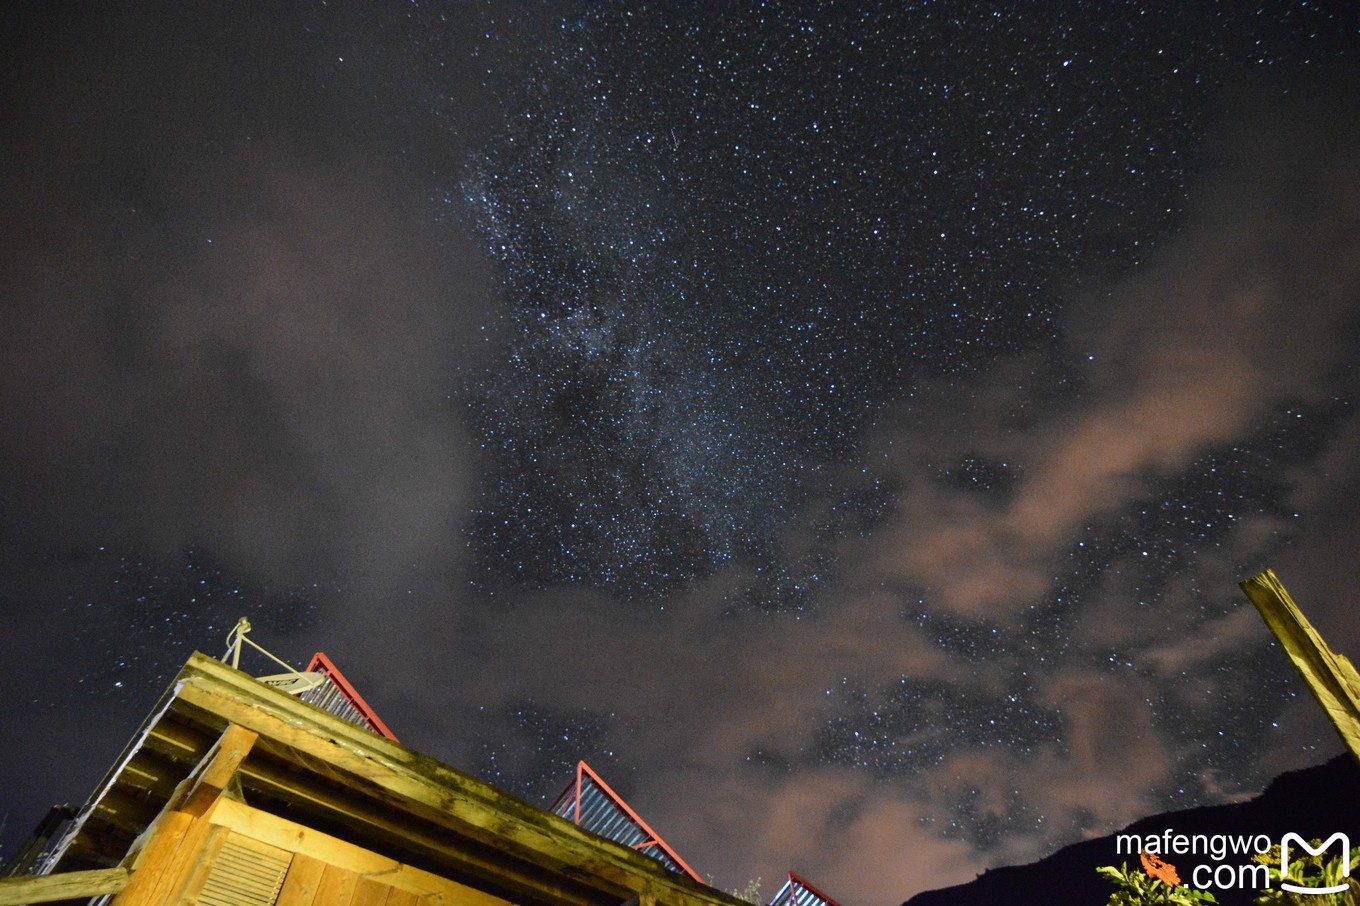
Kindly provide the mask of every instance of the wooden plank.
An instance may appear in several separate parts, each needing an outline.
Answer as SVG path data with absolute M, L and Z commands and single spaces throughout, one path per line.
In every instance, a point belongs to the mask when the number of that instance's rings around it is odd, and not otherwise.
M 535 875 L 506 880 L 506 858 L 491 851 L 474 852 L 464 848 L 451 855 L 449 835 L 440 833 L 439 829 L 388 809 L 381 809 L 334 790 L 309 786 L 304 778 L 281 777 L 263 761 L 255 760 L 242 769 L 251 789 L 283 798 L 297 808 L 305 805 L 308 813 L 353 829 L 380 846 L 387 845 L 400 852 L 447 865 L 455 865 L 461 876 L 483 879 L 500 887 L 508 887 L 532 897 L 547 897 L 562 906 L 590 906 L 598 902 L 599 896 L 587 887 L 575 887 L 560 880 L 552 883 L 547 871 L 526 866 L 526 870 L 540 872 Z M 233 805 L 225 800 L 220 807 L 227 808 Z
M 153 726 L 147 737 L 144 748 L 169 762 L 179 765 L 196 765 L 211 748 L 220 734 L 220 730 L 210 733 L 201 728 L 183 724 L 171 713 L 163 720 Z
M 92 816 L 110 825 L 116 826 L 128 832 L 130 837 L 135 837 L 155 819 L 160 809 L 150 805 L 144 800 L 134 795 L 135 791 L 127 789 L 120 783 L 105 792 L 94 809 Z
M 258 738 L 258 734 L 239 725 L 229 724 L 218 741 L 200 763 L 194 774 L 194 782 L 179 810 L 198 817 L 203 815 L 222 794 L 227 787 Z
M 214 812 L 213 820 L 231 828 L 238 835 L 295 852 L 294 860 L 302 858 L 345 867 L 360 877 L 422 896 L 436 895 L 466 906 L 510 906 L 508 901 L 449 879 L 400 862 L 348 842 L 237 802 L 223 800 Z
M 1331 721 L 1353 758 L 1360 764 L 1360 677 L 1348 658 L 1331 650 L 1271 570 L 1266 571 L 1240 583 L 1241 588 L 1254 605 L 1304 680 L 1315 699 Z
M 382 906 L 420 906 L 423 899 L 412 892 L 402 890 L 395 888 L 390 888 L 386 899 Z
M 505 854 L 502 887 L 529 880 L 541 898 L 554 899 L 555 886 L 583 884 L 597 892 L 596 898 L 625 900 L 647 890 L 661 903 L 707 903 L 716 906 L 741 906 L 737 898 L 668 872 L 661 864 L 621 845 L 595 837 L 568 822 L 406 748 L 297 701 L 203 655 L 194 654 L 179 677 L 178 700 L 225 723 L 237 723 L 260 734 L 260 744 L 284 760 L 340 782 L 379 811 L 412 816 L 416 825 L 429 824 L 446 832 L 450 840 L 442 848 L 444 859 L 456 859 L 469 848 Z
M 208 677 L 194 676 L 188 669 L 179 696 L 189 703 L 247 727 L 297 753 L 307 767 L 315 769 L 320 761 L 387 809 L 410 812 L 472 839 L 601 890 L 605 895 L 623 900 L 638 892 L 644 879 L 698 900 L 734 906 L 738 901 L 720 892 L 671 874 L 659 863 L 618 844 L 600 840 L 552 814 L 530 807 L 484 784 L 372 734 L 336 720 L 343 729 L 328 739 L 317 732 L 290 712 L 304 705 L 264 700 L 265 687 L 230 696 Z
M 301 853 L 295 853 L 279 897 L 275 906 L 312 906 L 316 901 L 317 893 L 326 865 L 323 861 Z
M 623 859 L 638 861 L 638 866 L 595 865 L 594 851 L 599 840 L 545 812 L 540 814 L 560 823 L 567 832 L 579 838 L 581 851 L 564 850 L 550 860 L 540 851 L 552 842 L 547 829 L 530 827 L 517 834 L 521 827 L 514 819 L 469 796 L 435 787 L 419 776 L 317 735 L 313 729 L 283 723 L 267 710 L 189 681 L 180 692 L 185 700 L 260 732 L 261 738 L 284 744 L 283 756 L 318 773 L 326 772 L 355 792 L 360 792 L 371 800 L 375 812 L 400 816 L 407 813 L 469 837 L 482 846 L 510 855 L 605 892 L 606 896 L 623 901 L 633 894 L 641 873 L 667 875 L 659 863 L 614 844 Z M 497 856 L 497 861 L 485 863 L 487 868 L 504 876 L 505 884 L 514 880 L 504 874 L 514 860 Z M 441 848 L 445 858 L 459 858 L 462 852 L 451 838 Z M 549 885 L 543 888 L 553 899 L 566 892 Z M 395 745 L 365 731 L 357 731 L 377 743 Z M 393 793 L 392 786 L 411 792 L 409 797 Z M 538 846 L 525 846 L 517 841 L 526 837 Z M 473 814 L 476 821 L 460 820 L 463 814 Z
M 71 899 L 79 899 L 118 893 L 128 885 L 129 871 L 125 868 L 119 868 L 69 872 L 53 875 L 0 879 L 0 906 L 13 906 L 53 902 Z
M 186 878 L 179 902 L 187 906 L 193 902 L 193 898 L 202 888 L 212 870 L 215 860 L 232 832 L 226 827 L 213 826 L 207 833 L 203 846 L 193 860 L 186 874 Z
M 361 876 L 351 901 L 351 906 L 385 906 L 388 894 L 392 887 L 373 878 Z
M 142 745 L 167 762 L 167 781 L 177 776 L 174 765 L 192 762 L 210 737 L 235 723 L 259 735 L 260 757 L 242 761 L 247 779 L 258 762 L 291 764 L 305 772 L 301 779 L 275 768 L 270 782 L 297 787 L 282 800 L 297 802 L 298 812 L 352 826 L 362 842 L 375 840 L 395 854 L 411 854 L 432 866 L 448 866 L 457 878 L 484 882 L 516 900 L 559 903 L 574 906 L 644 895 L 656 903 L 740 906 L 735 898 L 666 872 L 660 864 L 618 844 L 602 841 L 566 822 L 464 774 L 287 696 L 203 655 L 195 653 L 92 800 L 107 794 L 124 773 L 133 785 L 143 776 L 129 764 Z M 219 796 L 214 810 L 232 802 Z M 432 892 L 427 902 L 444 898 Z M 344 788 L 327 789 L 328 781 Z
M 123 751 L 59 842 L 52 849 L 52 854 L 47 861 L 48 874 L 60 873 L 67 859 L 69 850 L 70 861 L 78 860 L 85 849 L 81 839 L 86 823 L 94 816 L 98 802 L 113 786 L 130 760 L 144 743 L 151 727 L 156 725 L 174 703 L 179 689 L 179 679 L 164 693 L 152 712 Z M 195 661 L 191 655 L 190 664 Z
M 163 803 L 170 799 L 176 785 L 184 776 L 183 768 L 144 748 L 132 758 L 120 779 L 120 786 L 128 787 L 147 792 Z
M 315 901 L 320 906 L 350 906 L 351 901 L 359 880 L 359 875 L 333 864 L 327 864 L 324 870 Z
M 44 873 L 53 874 L 69 871 L 107 867 L 122 864 L 129 845 L 129 831 L 102 821 L 97 813 L 91 813 L 82 825 L 78 839 L 67 846 L 60 861 L 63 868 L 59 871 L 49 871 Z
M 212 826 L 206 818 L 198 818 L 183 812 L 167 810 L 152 827 L 150 838 L 134 858 L 129 885 L 113 899 L 113 906 L 163 906 L 176 900 L 185 880 L 190 872 Z

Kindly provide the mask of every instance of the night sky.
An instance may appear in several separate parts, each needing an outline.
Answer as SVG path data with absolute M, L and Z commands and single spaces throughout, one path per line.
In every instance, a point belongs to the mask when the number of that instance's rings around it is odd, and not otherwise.
M 6 3 L 0 39 L 0 848 L 11 852 L 54 801 L 82 802 L 191 651 L 220 655 L 237 616 L 249 615 L 257 642 L 297 664 L 324 648 L 405 744 L 545 805 L 584 757 L 702 874 L 729 891 L 759 877 L 767 899 L 792 868 L 850 906 L 893 903 L 1158 812 L 1251 796 L 1280 771 L 1326 761 L 1342 746 L 1235 583 L 1272 566 L 1335 650 L 1360 656 L 1360 535 L 1360 8 L 1352 3 L 802 3 L 62 5 Z

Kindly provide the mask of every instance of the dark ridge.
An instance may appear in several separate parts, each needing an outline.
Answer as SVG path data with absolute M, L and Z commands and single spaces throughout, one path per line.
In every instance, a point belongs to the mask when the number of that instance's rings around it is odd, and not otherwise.
M 1265 835 L 1277 843 L 1285 832 L 1296 832 L 1306 839 L 1325 838 L 1339 831 L 1346 833 L 1353 845 L 1360 845 L 1360 766 L 1345 754 L 1321 765 L 1280 775 L 1260 795 L 1248 801 L 1165 813 L 1139 820 L 1115 834 L 1070 845 L 1032 864 L 987 870 L 970 883 L 921 893 L 908 900 L 904 906 L 993 906 L 1002 902 L 1011 906 L 1051 906 L 1063 903 L 1103 905 L 1116 888 L 1096 874 L 1097 866 L 1139 861 L 1116 852 L 1116 836 L 1121 833 L 1144 837 L 1169 830 L 1183 834 Z M 1189 883 L 1197 865 L 1238 864 L 1247 860 L 1233 853 L 1219 863 L 1210 856 L 1165 854 L 1166 860 L 1176 866 L 1183 883 Z M 1256 891 L 1214 890 L 1219 903 L 1225 906 L 1249 906 Z

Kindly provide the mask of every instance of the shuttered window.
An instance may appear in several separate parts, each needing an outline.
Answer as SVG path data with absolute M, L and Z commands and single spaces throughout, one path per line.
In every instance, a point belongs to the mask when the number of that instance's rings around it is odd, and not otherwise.
M 274 906 L 291 862 L 291 853 L 251 840 L 238 834 L 232 834 L 222 847 L 204 884 L 197 897 L 199 906 Z

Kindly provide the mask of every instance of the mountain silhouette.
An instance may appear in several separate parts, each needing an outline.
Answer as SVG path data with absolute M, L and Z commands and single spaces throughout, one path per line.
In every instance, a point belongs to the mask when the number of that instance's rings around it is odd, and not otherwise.
M 1262 793 L 1249 801 L 1169 812 L 1142 819 L 1113 834 L 1069 845 L 1034 863 L 987 870 L 970 883 L 920 893 L 907 901 L 904 906 L 1064 906 L 1102 906 L 1116 888 L 1096 874 L 1096 867 L 1129 862 L 1132 869 L 1138 867 L 1138 855 L 1123 855 L 1116 851 L 1117 834 L 1137 834 L 1141 839 L 1170 830 L 1177 834 L 1265 836 L 1277 844 L 1285 833 L 1294 832 L 1306 839 L 1327 838 L 1339 831 L 1347 834 L 1352 846 L 1360 846 L 1360 767 L 1346 754 L 1323 764 L 1279 775 Z M 1232 853 L 1219 862 L 1211 856 L 1167 853 L 1162 857 L 1176 867 L 1183 883 L 1190 883 L 1196 865 L 1244 864 L 1248 859 Z M 1212 890 L 1223 906 L 1249 906 L 1256 890 Z

